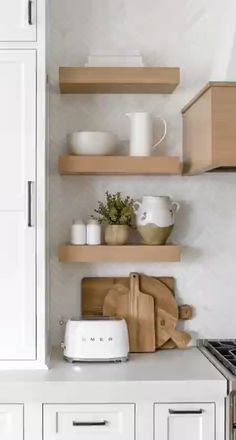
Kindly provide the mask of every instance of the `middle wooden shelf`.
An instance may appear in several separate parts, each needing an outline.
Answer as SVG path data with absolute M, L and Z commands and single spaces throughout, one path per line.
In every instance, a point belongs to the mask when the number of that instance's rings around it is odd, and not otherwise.
M 179 158 L 174 156 L 126 156 L 86 156 L 67 155 L 59 157 L 58 167 L 61 175 L 130 175 L 153 175 L 157 174 L 164 175 L 172 175 L 181 174 L 181 164 Z
M 179 262 L 181 258 L 181 250 L 180 246 L 167 244 L 167 245 L 152 246 L 144 245 L 125 245 L 119 246 L 99 245 L 95 246 L 83 245 L 75 245 L 66 244 L 59 246 L 58 254 L 60 262 L 69 262 L 73 263 L 84 262 L 140 262 L 151 261 L 156 262 Z

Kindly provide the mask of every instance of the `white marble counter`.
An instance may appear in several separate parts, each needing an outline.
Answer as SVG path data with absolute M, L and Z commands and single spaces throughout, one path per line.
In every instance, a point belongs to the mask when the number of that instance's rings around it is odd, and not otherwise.
M 226 396 L 227 390 L 227 381 L 196 347 L 183 350 L 160 351 L 153 354 L 143 354 L 131 355 L 129 361 L 125 363 L 117 363 L 69 364 L 62 359 L 62 352 L 58 349 L 53 352 L 50 369 L 42 371 L 0 371 L 0 400 L 6 402 L 6 398 L 14 401 L 27 400 L 54 402 L 77 402 L 136 401 L 140 399 L 151 399 L 155 401 L 175 401 L 186 400 L 212 401 Z

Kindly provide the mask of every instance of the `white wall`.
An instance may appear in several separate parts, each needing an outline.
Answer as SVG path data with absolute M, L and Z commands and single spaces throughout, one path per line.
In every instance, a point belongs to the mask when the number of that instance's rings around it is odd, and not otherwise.
M 57 172 L 57 156 L 66 152 L 66 134 L 75 130 L 91 129 L 112 130 L 123 140 L 128 138 L 129 123 L 125 116 L 126 111 L 149 111 L 161 114 L 167 119 L 169 127 L 167 141 L 160 151 L 181 156 L 181 108 L 209 78 L 220 79 L 231 78 L 236 78 L 230 49 L 235 47 L 234 35 L 236 31 L 232 22 L 226 39 L 222 38 L 230 17 L 235 17 L 233 1 L 213 0 L 69 0 L 62 2 L 51 0 L 51 17 L 50 21 L 51 49 L 49 60 L 49 72 L 51 87 L 50 105 L 51 121 L 50 163 L 51 177 L 50 181 L 51 267 L 51 307 L 53 343 L 61 342 L 62 330 L 58 324 L 59 319 L 74 316 L 80 312 L 80 281 L 85 276 L 127 275 L 133 270 L 155 275 L 167 275 L 176 277 L 178 301 L 192 304 L 195 308 L 195 317 L 184 326 L 198 337 L 236 337 L 236 322 L 235 318 L 236 304 L 236 199 L 235 194 L 236 174 L 205 175 L 194 177 L 60 177 Z M 107 189 L 114 191 L 120 190 L 138 199 L 144 194 L 168 194 L 182 203 L 172 240 L 184 245 L 182 263 L 114 264 L 60 264 L 57 259 L 57 245 L 69 239 L 69 229 L 73 218 L 83 217 L 85 221 Z M 174 94 L 169 96 L 147 95 L 87 95 L 61 96 L 58 92 L 58 65 L 83 65 L 89 52 L 98 53 L 141 53 L 148 65 L 181 66 L 181 85 Z M 226 50 L 229 56 L 224 58 L 224 66 L 219 70 L 219 59 Z

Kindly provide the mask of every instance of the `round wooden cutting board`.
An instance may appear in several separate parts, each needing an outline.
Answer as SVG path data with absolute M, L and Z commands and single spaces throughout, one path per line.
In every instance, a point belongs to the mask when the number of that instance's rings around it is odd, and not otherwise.
M 176 330 L 176 328 L 179 316 L 179 311 L 177 303 L 172 291 L 168 286 L 161 281 L 149 276 L 141 275 L 140 280 L 140 286 L 143 292 L 150 294 L 154 297 L 155 310 L 156 324 L 156 347 L 157 349 L 161 347 L 168 342 L 171 338 L 177 346 L 177 347 L 182 348 L 186 347 L 191 339 L 190 335 L 183 331 Z
M 182 348 L 188 344 L 191 338 L 186 332 L 176 330 L 176 328 L 179 316 L 179 309 L 174 296 L 174 293 L 169 286 L 160 280 L 144 275 L 140 275 L 139 278 L 140 289 L 142 292 L 152 296 L 154 300 L 156 349 L 163 347 L 168 348 L 172 348 L 175 346 Z M 129 294 L 129 289 L 121 284 L 115 284 L 109 291 L 104 300 L 103 310 L 103 314 L 110 315 L 117 314 L 118 301 L 127 302 L 127 298 L 120 298 Z

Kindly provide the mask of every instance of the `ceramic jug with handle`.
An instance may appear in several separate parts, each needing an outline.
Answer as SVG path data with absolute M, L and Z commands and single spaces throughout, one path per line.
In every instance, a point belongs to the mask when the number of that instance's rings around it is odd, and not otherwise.
M 150 156 L 153 149 L 157 147 L 164 139 L 166 137 L 167 129 L 167 123 L 162 117 L 158 116 L 153 117 L 150 113 L 146 112 L 135 112 L 126 114 L 130 119 L 131 124 L 130 139 L 130 156 Z M 153 131 L 153 118 L 159 119 L 163 124 L 164 129 L 163 134 L 158 140 L 154 141 Z
M 136 201 L 134 205 L 135 206 L 136 222 L 137 228 L 139 232 L 142 237 L 145 244 L 154 245 L 161 245 L 165 244 L 169 236 L 172 231 L 175 221 L 175 214 L 179 209 L 179 203 L 173 201 L 167 196 L 145 196 L 142 198 L 142 202 Z

